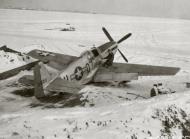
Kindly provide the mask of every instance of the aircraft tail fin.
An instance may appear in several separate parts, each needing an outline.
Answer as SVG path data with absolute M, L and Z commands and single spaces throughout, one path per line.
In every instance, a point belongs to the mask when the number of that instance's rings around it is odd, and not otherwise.
M 41 62 L 39 62 L 34 68 L 34 94 L 36 98 L 41 98 L 46 96 L 47 94 L 46 88 L 49 84 L 55 77 L 55 74 L 52 74 L 52 72 L 48 71 L 47 67 Z

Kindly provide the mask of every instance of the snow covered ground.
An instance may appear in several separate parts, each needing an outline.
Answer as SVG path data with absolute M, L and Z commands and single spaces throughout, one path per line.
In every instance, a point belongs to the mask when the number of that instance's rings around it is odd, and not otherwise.
M 83 106 L 79 105 L 74 107 L 64 107 L 62 103 L 41 103 L 33 97 L 25 97 L 13 94 L 13 91 L 18 89 L 17 79 L 23 75 L 28 74 L 27 72 L 22 72 L 16 76 L 6 80 L 0 81 L 0 139 L 24 139 L 28 138 L 35 139 L 51 139 L 55 138 L 60 139 L 66 138 L 71 139 L 96 138 L 100 139 L 143 138 L 179 138 L 190 135 L 190 92 L 185 83 L 190 81 L 190 20 L 182 20 L 141 17 L 133 17 L 114 15 L 69 13 L 59 12 L 54 12 L 32 11 L 0 9 L 0 45 L 6 45 L 11 48 L 23 52 L 27 52 L 35 48 L 72 55 L 79 56 L 81 52 L 94 46 L 97 46 L 108 41 L 106 37 L 101 30 L 102 26 L 106 27 L 115 40 L 117 40 L 127 33 L 132 32 L 132 37 L 120 45 L 120 48 L 125 54 L 131 63 L 148 64 L 166 66 L 176 66 L 182 69 L 175 77 L 142 77 L 137 81 L 130 82 L 124 87 L 108 87 L 86 86 L 80 93 L 82 94 L 81 101 L 86 100 Z M 159 96 L 150 99 L 150 90 L 153 84 L 162 82 L 166 87 L 176 91 L 176 93 Z M 13 63 L 11 64 L 0 64 L 5 69 L 9 69 L 19 63 Z M 115 62 L 124 62 L 120 55 L 116 53 Z M 59 29 L 74 27 L 76 31 L 62 31 Z M 4 57 L 0 57 L 0 61 L 4 61 Z

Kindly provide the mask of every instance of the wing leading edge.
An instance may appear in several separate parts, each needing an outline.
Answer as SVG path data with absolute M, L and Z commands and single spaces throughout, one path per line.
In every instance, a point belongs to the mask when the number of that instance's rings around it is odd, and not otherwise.
M 124 73 L 128 72 L 129 73 L 138 73 L 139 76 L 167 76 L 174 75 L 181 69 L 177 67 L 169 67 L 161 66 L 145 65 L 137 64 L 121 63 L 113 63 L 113 64 L 110 68 L 110 70 L 115 72 Z
M 116 81 L 124 81 L 137 80 L 138 78 L 138 76 L 164 76 L 175 75 L 180 69 L 181 68 L 173 67 L 156 66 L 148 65 L 133 64 L 125 63 L 113 63 L 113 65 L 108 68 L 100 67 L 97 72 L 95 76 L 93 81 L 96 82 Z

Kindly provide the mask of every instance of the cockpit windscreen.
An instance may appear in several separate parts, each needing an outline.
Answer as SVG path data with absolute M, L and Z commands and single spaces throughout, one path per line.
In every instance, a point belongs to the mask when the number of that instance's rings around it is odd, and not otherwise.
M 99 54 L 97 50 L 98 49 L 93 49 L 92 52 L 95 58 L 96 57 L 99 55 Z

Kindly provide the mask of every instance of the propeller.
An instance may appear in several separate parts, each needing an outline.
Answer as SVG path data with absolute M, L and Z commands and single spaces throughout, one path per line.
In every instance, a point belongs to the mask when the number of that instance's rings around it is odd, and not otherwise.
M 108 32 L 105 27 L 102 27 L 102 29 L 105 34 L 110 41 L 114 41 L 110 34 Z
M 129 33 L 127 34 L 119 40 L 118 39 L 117 44 L 119 44 L 130 37 L 132 34 L 133 33 Z M 108 32 L 105 27 L 102 27 L 102 29 L 105 34 L 110 41 L 114 41 L 110 34 Z M 125 56 L 119 49 L 118 47 L 118 50 L 124 60 L 128 63 L 128 60 Z
M 129 38 L 129 37 L 133 34 L 129 33 L 127 34 L 123 37 L 117 42 L 118 44 Z
M 124 60 L 128 63 L 128 60 L 120 50 L 118 49 L 119 52 Z

